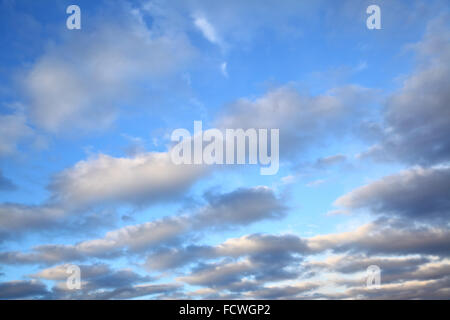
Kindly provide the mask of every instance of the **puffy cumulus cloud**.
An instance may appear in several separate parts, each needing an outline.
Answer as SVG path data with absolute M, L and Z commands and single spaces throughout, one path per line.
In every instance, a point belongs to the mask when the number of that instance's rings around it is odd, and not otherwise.
M 335 205 L 342 207 L 348 210 L 367 208 L 373 213 L 379 215 L 394 216 L 423 221 L 440 221 L 447 222 L 450 214 L 450 167 L 425 168 L 415 167 L 393 175 L 387 176 L 356 189 L 345 195 L 340 197 L 335 201 Z
M 450 30 L 448 26 L 448 15 L 444 16 L 429 25 L 427 33 L 422 41 L 413 46 L 418 56 L 418 66 L 414 72 L 406 77 L 401 88 L 392 94 L 386 103 L 385 120 L 381 142 L 373 146 L 365 155 L 370 155 L 380 159 L 399 159 L 409 163 L 426 165 L 449 161 L 450 157 L 450 110 L 448 106 L 450 102 L 450 67 L 448 63 L 450 56 Z
M 176 165 L 171 161 L 170 152 L 164 153 L 151 152 L 136 155 L 130 158 L 117 158 L 102 154 L 93 159 L 81 161 L 74 166 L 56 175 L 50 185 L 54 197 L 57 201 L 78 206 L 111 202 L 133 204 L 145 204 L 172 199 L 186 191 L 194 182 L 206 173 L 204 166 Z
M 41 298 L 45 298 L 49 293 L 44 283 L 34 280 L 16 280 L 18 281 L 0 282 L 0 299 L 22 299 Z
M 333 138 L 338 133 L 349 133 L 354 123 L 354 117 L 366 114 L 368 101 L 373 97 L 373 90 L 351 85 L 344 87 L 332 89 L 324 94 L 314 96 L 301 93 L 292 86 L 287 85 L 271 90 L 264 95 L 255 99 L 242 98 L 227 106 L 217 121 L 217 126 L 223 128 L 257 128 L 280 129 L 280 154 L 293 156 L 297 155 L 307 147 L 314 143 L 323 143 L 325 139 Z
M 110 125 L 114 120 L 118 111 L 120 102 L 129 96 L 136 84 L 145 80 L 147 84 L 161 80 L 178 70 L 193 57 L 194 50 L 184 32 L 180 30 L 176 32 L 172 29 L 149 28 L 145 22 L 143 10 L 133 9 L 127 4 L 123 2 L 114 8 L 107 7 L 99 19 L 93 22 L 93 27 L 81 34 L 65 33 L 59 44 L 49 47 L 25 75 L 23 81 L 23 89 L 27 98 L 27 113 L 34 124 L 48 131 L 55 132 L 69 128 L 100 129 Z

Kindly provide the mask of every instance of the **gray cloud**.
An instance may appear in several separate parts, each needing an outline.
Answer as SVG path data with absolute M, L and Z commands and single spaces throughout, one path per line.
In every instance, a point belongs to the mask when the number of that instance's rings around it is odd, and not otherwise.
M 403 171 L 399 173 L 381 178 L 381 179 L 358 188 L 339 198 L 335 201 L 335 205 L 351 210 L 357 209 L 368 208 L 372 214 L 394 216 L 410 219 L 426 221 L 447 221 L 450 213 L 450 168 L 446 167 L 442 168 L 422 168 L 418 167 Z
M 39 205 L 25 205 L 13 203 L 0 204 L 0 242 L 20 239 L 24 236 L 38 232 L 44 232 L 55 235 L 65 232 L 77 231 L 80 234 L 88 234 L 94 229 L 114 226 L 115 218 L 115 210 L 110 209 L 86 210 L 82 212 L 72 209 L 66 208 L 58 204 L 51 203 L 47 203 Z
M 341 154 L 338 154 L 336 155 L 325 157 L 320 158 L 316 160 L 315 165 L 316 168 L 324 168 L 338 164 L 339 164 L 345 161 L 347 158 L 346 156 Z
M 32 264 L 37 263 L 50 264 L 68 261 L 83 260 L 90 257 L 113 258 L 126 252 L 131 253 L 140 251 L 157 250 L 162 246 L 177 242 L 184 236 L 189 236 L 191 232 L 209 229 L 214 229 L 221 226 L 236 227 L 267 219 L 279 218 L 285 209 L 281 199 L 277 198 L 272 190 L 266 187 L 257 187 L 253 188 L 242 188 L 232 192 L 219 195 L 208 195 L 207 204 L 189 215 L 182 215 L 175 217 L 163 218 L 150 222 L 127 226 L 106 233 L 104 237 L 80 242 L 74 245 L 42 245 L 35 247 L 30 253 L 12 252 L 0 252 L 0 262 L 9 264 L 26 263 Z
M 382 126 L 381 142 L 373 146 L 365 155 L 369 155 L 379 159 L 387 160 L 398 159 L 414 164 L 427 165 L 450 161 L 450 110 L 448 106 L 450 102 L 450 67 L 448 63 L 450 59 L 450 30 L 447 23 L 449 15 L 444 15 L 429 24 L 427 33 L 422 41 L 412 46 L 418 57 L 418 65 L 415 71 L 404 80 L 402 87 L 391 95 L 386 104 L 384 128 Z
M 332 256 L 327 258 L 325 261 L 315 261 L 308 263 L 308 266 L 314 269 L 324 269 L 329 271 L 350 274 L 365 271 L 369 265 L 377 265 L 382 269 L 383 277 L 383 282 L 386 282 L 388 274 L 408 273 L 416 270 L 423 264 L 430 262 L 430 258 L 422 256 L 415 256 L 383 257 L 369 256 L 361 254 L 351 255 L 347 254 L 347 255 Z
M 131 286 L 140 283 L 150 282 L 154 280 L 151 276 L 142 276 L 133 271 L 128 269 L 114 270 L 105 264 L 98 263 L 91 265 L 79 265 L 80 271 L 80 275 L 82 282 L 82 287 L 85 293 L 101 289 L 114 289 Z M 42 270 L 35 274 L 31 275 L 32 278 L 39 279 L 63 281 L 60 284 L 60 288 L 64 289 L 65 282 L 68 276 L 67 272 L 68 264 L 64 264 Z
M 342 136 L 351 132 L 354 124 L 354 117 L 361 116 L 367 113 L 367 102 L 373 100 L 373 90 L 353 85 L 335 88 L 321 95 L 312 95 L 302 94 L 292 86 L 283 86 L 269 91 L 264 95 L 253 100 L 242 98 L 227 106 L 217 121 L 217 126 L 221 128 L 259 128 L 280 129 L 280 153 L 286 157 L 296 156 L 313 144 L 322 144 L 338 134 Z
M 237 258 L 250 256 L 261 261 L 273 259 L 288 260 L 295 259 L 290 255 L 297 254 L 306 254 L 311 251 L 308 247 L 306 239 L 302 239 L 293 235 L 284 235 L 280 236 L 265 234 L 254 234 L 230 239 L 216 246 L 200 246 L 192 245 L 181 248 L 166 248 L 155 252 L 148 257 L 146 264 L 150 269 L 163 270 L 180 267 L 195 261 L 200 261 L 204 259 L 213 259 L 223 257 Z
M 256 290 L 245 293 L 244 298 L 259 299 L 292 299 L 308 297 L 306 294 L 311 291 L 320 287 L 320 285 L 316 283 L 308 282 L 304 282 L 293 285 L 275 286 L 267 287 L 263 287 Z
M 0 299 L 29 299 L 39 297 L 45 297 L 49 293 L 45 285 L 41 282 L 34 280 L 16 280 L 18 281 L 0 282 Z
M 400 221 L 384 219 L 379 219 L 377 221 L 363 225 L 351 231 L 325 235 L 320 235 L 308 238 L 308 247 L 314 252 L 322 252 L 326 250 L 331 250 L 335 252 L 357 252 L 371 254 L 431 254 L 443 256 L 447 256 L 449 252 L 448 249 L 450 242 L 450 229 L 443 227 L 415 226 L 411 224 Z
M 216 194 L 206 194 L 208 204 L 199 210 L 194 217 L 196 221 L 194 223 L 197 227 L 245 225 L 264 219 L 281 219 L 285 214 L 287 208 L 282 204 L 281 199 L 277 198 L 272 189 L 265 187 L 257 187 L 253 188 L 241 188 L 226 194 L 214 195 Z
M 399 300 L 420 299 L 443 299 L 448 300 L 449 296 L 450 280 L 447 276 L 446 278 L 435 280 L 425 280 L 419 281 L 415 280 L 386 285 L 377 290 L 371 290 L 364 287 L 354 288 L 348 290 L 343 294 L 338 296 L 338 298 L 374 299 L 390 300 L 391 299 Z
M 81 272 L 80 276 L 81 280 L 81 288 L 78 290 L 71 290 L 67 288 L 66 281 L 68 275 L 66 271 L 69 265 L 65 264 L 41 270 L 37 273 L 29 276 L 34 279 L 55 281 L 50 291 L 44 290 L 46 299 L 127 299 L 149 295 L 168 295 L 180 290 L 180 285 L 176 284 L 151 284 L 155 279 L 147 275 L 143 276 L 129 269 L 123 269 L 115 270 L 105 264 L 97 263 L 89 265 L 79 265 Z M 11 292 L 20 290 L 20 283 L 10 283 Z M 32 280 L 31 283 L 43 284 L 40 281 Z M 13 295 L 9 292 L 8 296 Z

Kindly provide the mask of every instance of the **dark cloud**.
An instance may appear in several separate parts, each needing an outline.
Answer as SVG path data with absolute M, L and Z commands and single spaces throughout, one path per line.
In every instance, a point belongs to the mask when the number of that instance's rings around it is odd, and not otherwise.
M 208 204 L 199 211 L 194 217 L 195 221 L 194 224 L 197 228 L 230 226 L 237 225 L 245 225 L 265 219 L 281 219 L 285 214 L 287 209 L 281 199 L 277 198 L 273 190 L 267 187 L 256 187 L 254 188 L 241 188 L 229 193 L 217 195 L 211 194 L 207 195 Z
M 368 208 L 371 213 L 379 215 L 394 216 L 423 221 L 438 221 L 447 222 L 450 214 L 450 168 L 446 167 L 442 168 L 422 168 L 418 167 L 403 171 L 400 173 L 385 177 L 379 180 L 358 188 L 339 198 L 335 202 L 336 205 L 343 207 L 349 210 Z
M 449 252 L 450 238 L 450 230 L 446 227 L 415 226 L 407 222 L 387 219 L 380 219 L 376 221 L 359 227 L 353 231 L 332 234 L 315 236 L 308 239 L 308 247 L 315 252 L 322 252 L 327 250 L 331 250 L 335 252 L 350 252 L 355 253 L 400 255 L 413 254 L 422 254 L 431 255 L 448 256 Z
M 381 142 L 375 145 L 365 154 L 379 159 L 388 160 L 397 159 L 413 164 L 427 165 L 450 161 L 450 99 L 450 66 L 448 62 L 450 58 L 450 29 L 448 25 L 448 14 L 442 16 L 429 25 L 428 31 L 423 40 L 412 47 L 418 55 L 418 65 L 416 70 L 405 79 L 402 87 L 391 95 L 385 106 L 384 124 L 381 128 Z
M 204 206 L 195 210 L 193 214 L 162 218 L 154 221 L 128 226 L 107 232 L 104 237 L 80 242 L 73 245 L 38 245 L 30 253 L 14 252 L 0 252 L 0 262 L 11 264 L 25 263 L 32 264 L 52 264 L 73 261 L 82 261 L 90 257 L 107 258 L 113 258 L 126 253 L 133 253 L 157 250 L 170 244 L 174 244 L 182 239 L 198 231 L 229 227 L 238 227 L 266 219 L 274 219 L 284 216 L 286 208 L 272 190 L 266 187 L 258 187 L 254 188 L 242 188 L 229 193 L 208 195 Z M 5 223 L 12 226 L 20 216 L 10 220 L 5 216 Z M 36 223 L 43 223 L 35 215 Z M 30 220 L 29 216 L 24 215 L 24 219 Z M 24 227 L 20 220 L 17 224 Z M 7 213 L 12 216 L 11 212 Z
M 16 241 L 22 237 L 40 232 L 42 234 L 56 235 L 68 232 L 77 232 L 78 236 L 82 234 L 87 235 L 94 229 L 98 231 L 99 229 L 113 226 L 116 219 L 115 214 L 115 210 L 110 209 L 86 210 L 77 215 L 80 211 L 64 207 L 57 204 L 50 203 L 38 205 L 28 205 L 12 203 L 4 203 L 0 205 L 0 242 L 13 240 Z
M 324 261 L 316 262 L 312 262 L 307 265 L 313 269 L 325 270 L 333 272 L 337 272 L 346 274 L 350 274 L 365 271 L 369 265 L 378 265 L 382 270 L 384 283 L 386 280 L 386 275 L 391 274 L 396 274 L 410 272 L 417 270 L 422 265 L 431 261 L 430 258 L 422 256 L 414 256 L 384 257 L 370 256 L 359 254 L 351 255 L 348 254 L 336 257 L 333 256 L 328 258 Z
M 45 297 L 48 299 L 126 299 L 150 295 L 169 295 L 174 293 L 180 289 L 180 285 L 176 284 L 151 284 L 155 279 L 147 275 L 141 275 L 130 269 L 112 269 L 109 265 L 101 263 L 79 265 L 80 271 L 81 289 L 71 289 L 67 288 L 66 281 L 68 276 L 67 269 L 70 265 L 66 264 L 60 265 L 42 270 L 37 273 L 29 276 L 35 279 L 54 281 L 54 285 Z
M 41 298 L 45 298 L 49 293 L 45 285 L 41 282 L 33 280 L 19 280 L 15 281 L 4 282 L 0 283 L 0 299 L 22 299 Z
M 337 297 L 342 298 L 371 299 L 386 300 L 399 300 L 422 299 L 433 299 L 442 300 L 440 299 L 449 300 L 450 277 L 444 277 L 446 278 L 436 280 L 410 281 L 402 282 L 394 284 L 390 284 L 389 286 L 383 286 L 379 289 L 368 289 L 364 287 L 354 288 L 348 290 L 343 294 Z
M 231 258 L 252 257 L 253 262 L 268 263 L 272 260 L 276 260 L 280 262 L 295 260 L 294 254 L 307 254 L 310 250 L 307 245 L 307 241 L 296 236 L 292 235 L 284 235 L 280 236 L 265 234 L 254 234 L 228 240 L 216 246 L 200 246 L 192 245 L 179 248 L 165 248 L 152 253 L 147 259 L 146 266 L 155 270 L 164 270 L 181 267 L 187 264 L 204 260 L 227 257 Z M 280 268 L 277 263 L 275 268 Z
M 246 293 L 245 298 L 260 299 L 290 299 L 303 298 L 310 290 L 317 289 L 321 285 L 314 283 L 303 282 L 295 285 L 275 286 L 267 287 L 263 287 L 257 290 L 248 292 Z

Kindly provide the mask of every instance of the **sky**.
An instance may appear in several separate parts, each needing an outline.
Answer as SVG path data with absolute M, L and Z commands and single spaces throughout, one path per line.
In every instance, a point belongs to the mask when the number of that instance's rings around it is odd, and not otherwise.
M 450 299 L 450 80 L 450 8 L 448 0 L 422 0 L 210 1 L 192 0 L 176 1 L 28 1 L 0 0 L 0 299 Z M 259 164 L 175 164 L 171 157 L 173 131 L 180 128 L 194 133 L 194 121 L 201 121 L 204 129 L 279 129 L 279 170 L 273 175 L 261 175 Z M 68 29 L 66 8 L 75 3 L 80 9 L 81 29 Z M 381 29 L 368 29 L 366 7 L 375 4 L 380 8 Z M 72 266 L 80 268 L 80 288 L 71 288 L 68 283 Z M 368 266 L 379 267 L 379 286 L 368 285 Z

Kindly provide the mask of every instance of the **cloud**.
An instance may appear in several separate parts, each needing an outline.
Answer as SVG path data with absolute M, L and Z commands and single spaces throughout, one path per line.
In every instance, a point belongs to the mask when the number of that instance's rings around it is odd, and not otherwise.
M 448 17 L 445 15 L 429 24 L 427 33 L 422 41 L 412 46 L 418 57 L 418 65 L 415 71 L 406 77 L 401 88 L 390 96 L 385 106 L 384 125 L 381 129 L 381 142 L 376 144 L 363 155 L 383 160 L 390 160 L 397 159 L 408 163 L 424 165 L 436 164 L 450 160 L 450 110 L 448 106 L 450 102 L 450 93 L 449 80 L 450 68 L 448 62 L 450 58 L 450 30 L 447 25 Z
M 81 227 L 86 230 L 103 225 L 110 225 L 114 220 L 114 210 L 103 210 L 101 206 L 118 205 L 145 206 L 162 202 L 168 202 L 181 197 L 199 179 L 209 172 L 204 166 L 176 165 L 172 163 L 169 152 L 140 153 L 132 157 L 113 157 L 101 154 L 96 157 L 80 161 L 73 166 L 58 173 L 53 176 L 48 187 L 51 192 L 49 199 L 38 205 L 27 205 L 12 203 L 0 204 L 0 241 L 15 235 L 20 235 L 25 231 L 37 231 L 63 229 L 68 230 L 72 227 Z
M 229 193 L 219 195 L 211 194 L 207 194 L 208 205 L 199 210 L 195 215 L 196 225 L 205 227 L 212 226 L 221 226 L 245 225 L 265 219 L 277 219 L 282 218 L 285 214 L 287 209 L 276 196 L 271 188 L 263 187 L 245 188 L 241 188 Z
M 173 164 L 169 153 L 149 152 L 151 153 L 142 153 L 130 158 L 117 158 L 101 154 L 95 158 L 78 162 L 72 167 L 56 175 L 50 185 L 55 200 L 64 203 L 80 206 L 111 202 L 141 205 L 170 200 L 182 194 L 199 178 L 207 172 L 203 166 L 178 165 Z
M 350 255 L 352 254 L 348 254 L 344 255 L 330 256 L 323 261 L 310 261 L 307 266 L 317 270 L 325 270 L 347 274 L 352 274 L 360 272 L 365 272 L 368 267 L 372 265 L 377 265 L 382 269 L 383 277 L 383 282 L 386 282 L 388 274 L 393 274 L 398 275 L 398 273 L 410 273 L 418 269 L 422 265 L 431 261 L 431 259 L 423 256 L 408 256 L 386 257 L 368 256 L 361 254 Z
M 80 212 L 75 208 L 69 208 L 57 203 L 46 202 L 39 205 L 31 205 L 12 203 L 6 203 L 0 204 L 0 242 L 13 240 L 16 241 L 25 236 L 38 234 L 55 235 L 64 233 L 77 232 L 78 235 L 88 234 L 94 229 L 98 230 L 99 228 L 110 227 L 114 225 L 116 221 L 116 212 L 112 209 L 85 210 Z
M 223 62 L 220 66 L 220 68 L 222 75 L 226 78 L 228 78 L 227 63 L 228 62 Z
M 39 127 L 51 132 L 57 132 L 70 129 L 97 130 L 107 127 L 115 120 L 120 108 L 120 103 L 126 101 L 138 83 L 145 81 L 149 85 L 180 70 L 192 57 L 194 50 L 184 33 L 160 28 L 149 29 L 144 21 L 144 11 L 134 10 L 122 2 L 116 9 L 106 8 L 102 15 L 103 18 L 93 21 L 93 27 L 85 30 L 82 35 L 75 33 L 64 33 L 59 44 L 48 48 L 25 75 L 22 84 L 26 97 L 27 113 L 31 121 Z
M 325 157 L 320 158 L 316 160 L 315 167 L 319 168 L 323 168 L 335 165 L 344 162 L 347 158 L 346 156 L 341 154 L 338 154 L 336 155 Z
M 280 199 L 275 196 L 272 190 L 266 187 L 258 187 L 254 188 L 244 188 L 220 195 L 208 195 L 207 204 L 188 215 L 183 215 L 158 219 L 154 221 L 133 225 L 126 226 L 106 233 L 104 237 L 83 241 L 73 245 L 41 245 L 34 247 L 30 253 L 13 252 L 0 252 L 0 262 L 7 264 L 52 264 L 67 261 L 81 261 L 90 257 L 113 258 L 123 254 L 140 251 L 157 250 L 159 247 L 179 241 L 184 236 L 188 236 L 193 232 L 234 226 L 236 227 L 267 219 L 279 218 L 283 215 L 285 208 Z M 246 205 L 242 204 L 245 199 Z M 41 221 L 37 219 L 36 223 Z
M 345 195 L 338 198 L 335 202 L 336 206 L 343 207 L 349 210 L 368 208 L 371 213 L 378 215 L 393 216 L 424 221 L 447 221 L 450 213 L 450 168 L 446 167 L 432 168 L 424 168 L 419 167 L 406 170 L 396 174 L 384 177 L 379 180 L 358 188 Z
M 194 245 L 190 245 L 183 248 L 164 248 L 149 255 L 146 262 L 146 266 L 154 270 L 166 270 L 174 268 L 178 268 L 191 263 L 205 260 L 221 258 L 233 258 L 252 257 L 258 261 L 267 260 L 279 261 L 273 262 L 280 271 L 284 268 L 278 264 L 297 259 L 293 258 L 297 254 L 302 255 L 310 253 L 306 240 L 293 235 L 283 235 L 253 234 L 244 236 L 237 238 L 231 238 L 216 246 L 209 246 L 205 245 L 201 246 Z M 270 266 L 266 266 L 268 270 L 272 268 Z
M 265 95 L 255 99 L 242 98 L 228 105 L 217 119 L 217 127 L 222 128 L 257 128 L 280 129 L 280 153 L 286 158 L 291 158 L 300 154 L 313 144 L 324 143 L 327 139 L 331 139 L 338 134 L 350 134 L 356 116 L 362 116 L 367 110 L 367 102 L 373 94 L 372 90 L 352 85 L 333 89 L 321 95 L 310 95 L 301 93 L 292 86 L 288 85 L 269 90 Z
M 43 298 L 49 293 L 45 285 L 41 282 L 34 280 L 16 280 L 18 281 L 0 282 L 0 299 L 29 299 L 38 297 Z
M 78 290 L 71 290 L 67 288 L 66 281 L 69 274 L 65 273 L 69 264 L 58 265 L 50 268 L 44 269 L 35 274 L 29 276 L 34 279 L 54 281 L 52 289 L 46 295 L 46 299 L 127 299 L 149 295 L 166 295 L 179 290 L 180 284 L 151 284 L 155 279 L 149 276 L 143 276 L 130 269 L 113 269 L 108 265 L 100 263 L 93 264 L 79 265 L 81 273 L 80 272 L 81 288 Z M 31 280 L 38 283 L 37 280 Z
M 363 225 L 351 231 L 332 234 L 314 236 L 308 239 L 308 246 L 312 252 L 322 252 L 326 250 L 331 250 L 334 252 L 355 252 L 373 254 L 431 254 L 443 256 L 448 255 L 448 245 L 450 242 L 450 231 L 444 227 L 427 227 L 423 226 L 417 227 L 402 221 L 379 219 L 377 221 Z
M 42 229 L 47 229 L 56 226 L 58 220 L 60 220 L 65 214 L 64 210 L 58 207 L 48 205 L 38 206 L 29 205 L 11 204 L 0 204 L 0 241 L 16 236 L 20 235 L 27 231 Z
M 108 265 L 97 263 L 98 264 L 86 265 L 79 265 L 80 271 L 80 278 L 82 282 L 82 288 L 85 294 L 92 291 L 103 289 L 115 289 L 123 287 L 128 287 L 136 284 L 149 282 L 155 280 L 148 276 L 142 276 L 129 269 L 113 270 Z M 59 281 L 59 288 L 69 290 L 65 285 L 65 282 L 70 274 L 67 273 L 68 263 L 45 269 L 35 274 L 31 275 L 32 278 Z
M 194 23 L 196 27 L 200 30 L 205 38 L 212 43 L 217 45 L 221 47 L 224 45 L 222 40 L 217 33 L 215 29 L 208 20 L 204 17 L 195 17 L 194 19 Z
M 308 282 L 304 282 L 296 284 L 292 285 L 276 286 L 271 286 L 263 287 L 257 290 L 245 293 L 244 298 L 257 299 L 292 299 L 299 298 L 299 295 L 303 295 L 308 292 L 319 287 L 320 285 L 316 283 Z
M 238 282 L 240 279 L 242 277 L 249 274 L 253 268 L 252 264 L 248 261 L 240 261 L 242 262 L 220 264 L 210 265 L 205 265 L 199 268 L 189 275 L 185 276 L 179 278 L 179 280 L 187 283 L 193 285 L 201 285 L 211 287 L 222 287 L 230 284 L 234 282 Z
M 443 299 L 447 300 L 449 295 L 450 280 L 447 276 L 447 278 L 436 280 L 415 280 L 383 285 L 381 289 L 377 290 L 373 290 L 363 287 L 357 288 L 353 288 L 345 292 L 340 298 L 351 297 L 355 297 L 361 299 L 398 300 L 425 299 L 435 299 L 439 300 Z

